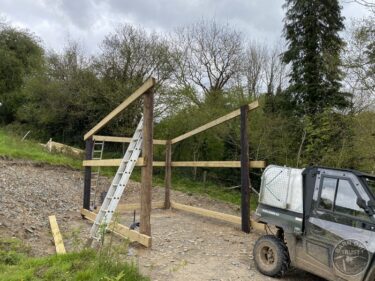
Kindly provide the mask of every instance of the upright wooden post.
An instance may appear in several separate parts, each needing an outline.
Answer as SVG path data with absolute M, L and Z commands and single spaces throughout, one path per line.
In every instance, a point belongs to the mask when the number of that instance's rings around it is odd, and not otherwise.
M 169 209 L 171 207 L 170 198 L 171 180 L 171 176 L 172 172 L 171 163 L 172 147 L 171 140 L 167 140 L 165 154 L 166 158 L 165 162 L 165 194 L 164 207 L 165 209 Z
M 91 183 L 91 167 L 89 166 L 85 166 L 84 179 L 84 185 L 83 204 L 83 208 L 85 209 L 90 210 L 90 203 Z M 86 140 L 85 153 L 85 159 L 88 160 L 92 160 L 92 157 L 93 141 L 91 136 L 90 138 Z
M 150 220 L 151 216 L 152 185 L 153 163 L 153 116 L 154 94 L 152 89 L 143 95 L 144 97 L 143 116 L 144 120 L 143 135 L 143 145 L 142 154 L 146 165 L 142 167 L 141 194 L 140 227 L 140 233 L 146 235 L 151 236 L 151 224 Z
M 241 107 L 241 228 L 243 232 L 250 233 L 250 189 L 249 168 L 249 154 L 248 131 L 248 113 L 249 109 L 248 105 L 246 105 Z

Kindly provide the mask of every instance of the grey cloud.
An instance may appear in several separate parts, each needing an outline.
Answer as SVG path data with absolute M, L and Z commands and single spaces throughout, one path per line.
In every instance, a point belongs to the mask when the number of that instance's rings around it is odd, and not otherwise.
M 164 32 L 168 32 L 179 26 L 188 24 L 203 18 L 214 18 L 219 21 L 228 22 L 243 32 L 247 39 L 271 42 L 279 40 L 282 31 L 284 12 L 282 8 L 283 0 L 146 0 L 54 0 L 0 0 L 0 16 L 5 16 L 11 23 L 21 27 L 25 27 L 34 32 L 45 41 L 46 46 L 59 50 L 63 48 L 67 39 L 79 41 L 85 50 L 89 53 L 98 52 L 100 43 L 106 34 L 112 32 L 119 23 L 127 22 L 143 26 L 148 30 L 156 30 Z M 348 18 L 353 16 L 360 17 L 366 14 L 366 9 L 355 4 L 344 4 L 343 14 Z

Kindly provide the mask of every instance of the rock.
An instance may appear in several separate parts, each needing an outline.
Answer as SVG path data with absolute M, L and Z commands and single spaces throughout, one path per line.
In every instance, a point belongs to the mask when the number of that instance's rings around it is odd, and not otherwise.
M 31 228 L 25 228 L 25 232 L 33 234 L 31 233 L 35 233 L 34 232 Z

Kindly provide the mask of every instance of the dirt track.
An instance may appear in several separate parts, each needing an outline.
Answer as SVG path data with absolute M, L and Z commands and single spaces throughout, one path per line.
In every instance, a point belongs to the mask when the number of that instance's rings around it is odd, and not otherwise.
M 255 270 L 252 258 L 252 247 L 258 236 L 254 233 L 247 235 L 242 232 L 234 225 L 173 210 L 153 210 L 152 217 L 153 247 L 149 250 L 134 244 L 130 245 L 126 250 L 124 257 L 137 263 L 141 272 L 155 280 L 274 280 L 260 274 Z M 91 224 L 87 221 L 82 220 L 79 211 L 82 200 L 83 179 L 81 173 L 70 169 L 45 166 L 36 166 L 28 162 L 0 160 L 0 236 L 13 236 L 18 237 L 29 243 L 35 255 L 53 254 L 55 250 L 53 245 L 48 222 L 48 215 L 55 214 L 64 238 L 67 251 L 71 251 L 81 245 L 90 228 Z M 239 207 L 200 196 L 191 196 L 178 192 L 172 192 L 172 199 L 178 202 L 232 214 L 239 214 Z M 299 280 L 316 281 L 322 279 L 298 270 L 291 270 L 283 280 L 295 281 Z M 128 185 L 124 202 L 134 203 L 139 201 L 139 184 L 132 182 Z M 164 190 L 160 188 L 153 188 L 153 200 L 162 200 Z M 132 220 L 132 213 L 122 214 L 120 220 L 122 224 L 129 225 Z M 108 186 L 110 181 L 103 178 L 103 185 Z M 115 243 L 120 246 L 121 240 L 116 239 Z

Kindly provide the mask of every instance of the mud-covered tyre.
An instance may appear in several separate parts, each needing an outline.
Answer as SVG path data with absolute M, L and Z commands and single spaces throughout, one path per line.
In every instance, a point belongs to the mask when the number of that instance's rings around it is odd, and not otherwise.
M 281 277 L 288 271 L 290 264 L 290 259 L 288 249 L 283 241 L 276 237 L 272 235 L 266 235 L 259 238 L 255 244 L 253 251 L 253 255 L 256 267 L 258 271 L 265 275 L 272 277 Z

